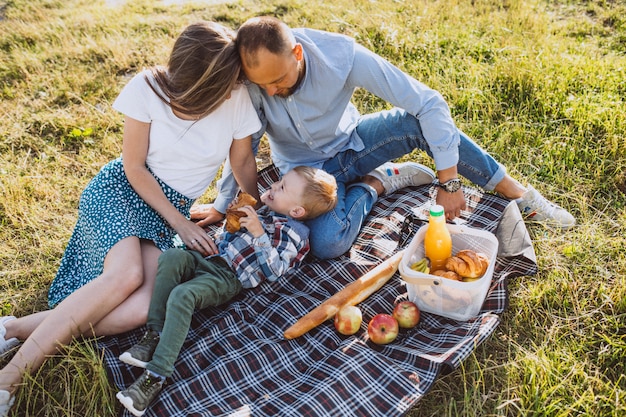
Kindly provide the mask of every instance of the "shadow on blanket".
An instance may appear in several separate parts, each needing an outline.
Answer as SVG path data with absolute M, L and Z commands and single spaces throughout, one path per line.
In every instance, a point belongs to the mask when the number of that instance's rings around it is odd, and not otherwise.
M 197 312 L 172 378 L 158 398 L 147 410 L 146 416 L 211 416 L 215 415 L 256 416 L 404 416 L 432 386 L 439 374 L 457 368 L 477 346 L 489 337 L 499 323 L 499 316 L 507 307 L 507 280 L 513 277 L 536 274 L 537 268 L 531 242 L 518 210 L 508 200 L 470 188 L 464 188 L 470 208 L 463 217 L 467 225 L 494 232 L 500 240 L 500 250 L 490 291 L 478 317 L 466 322 L 459 322 L 424 312 L 419 326 L 404 332 L 390 345 L 378 346 L 365 341 L 367 321 L 376 313 L 390 311 L 396 301 L 408 297 L 398 272 L 384 287 L 360 304 L 364 317 L 363 329 L 354 336 L 342 336 L 336 332 L 330 320 L 301 337 L 290 341 L 282 339 L 283 331 L 306 313 L 349 283 L 404 246 L 426 219 L 434 188 L 430 186 L 406 188 L 378 201 L 350 252 L 339 258 L 326 261 L 311 259 L 301 268 L 272 283 L 264 283 L 255 289 L 245 291 L 226 306 Z M 145 328 L 99 341 L 113 382 L 118 387 L 127 387 L 142 372 L 117 360 L 118 355 L 138 341 Z M 276 170 L 269 167 L 260 172 L 259 188 L 263 190 L 278 178 Z

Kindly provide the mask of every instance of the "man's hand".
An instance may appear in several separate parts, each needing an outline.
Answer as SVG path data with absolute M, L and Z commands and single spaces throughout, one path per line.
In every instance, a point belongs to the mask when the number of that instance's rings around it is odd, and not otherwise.
M 442 189 L 438 189 L 436 199 L 437 204 L 442 205 L 444 209 L 447 220 L 452 220 L 455 218 L 460 216 L 461 210 L 465 210 L 467 208 L 465 198 L 461 189 L 453 193 L 449 193 Z
M 214 208 L 213 204 L 193 204 L 190 210 L 190 215 L 192 220 L 198 220 L 197 225 L 201 227 L 216 223 L 224 219 L 225 215 L 224 213 L 221 213 Z

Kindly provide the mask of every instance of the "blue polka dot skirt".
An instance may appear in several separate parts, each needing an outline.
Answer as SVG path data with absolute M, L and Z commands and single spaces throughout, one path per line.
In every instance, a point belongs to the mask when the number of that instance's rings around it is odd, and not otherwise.
M 69 241 L 56 276 L 51 285 L 48 295 L 49 306 L 52 308 L 77 289 L 99 276 L 102 272 L 105 257 L 110 249 L 118 242 L 127 237 L 134 236 L 152 241 L 163 251 L 173 246 L 173 239 L 175 232 L 159 214 L 141 199 L 129 183 L 124 172 L 121 157 L 104 166 L 86 187 L 80 198 L 77 224 Z M 155 177 L 169 200 L 183 215 L 189 218 L 189 211 L 193 200 L 179 193 Z

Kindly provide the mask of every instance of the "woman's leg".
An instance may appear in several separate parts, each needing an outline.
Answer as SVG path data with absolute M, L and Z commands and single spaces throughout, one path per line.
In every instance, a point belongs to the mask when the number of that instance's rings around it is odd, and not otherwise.
M 4 326 L 6 330 L 5 339 L 16 338 L 20 340 L 24 340 L 30 336 L 33 332 L 51 311 L 52 310 L 46 310 L 44 311 L 34 313 L 5 322 Z
M 24 372 L 37 369 L 44 361 L 47 355 L 54 354 L 59 346 L 70 342 L 73 337 L 84 334 L 90 334 L 94 324 L 99 322 L 139 288 L 144 280 L 141 244 L 135 236 L 119 241 L 108 253 L 104 263 L 104 271 L 100 276 L 77 290 L 46 314 L 41 322 L 32 332 L 9 363 L 0 372 L 0 390 L 15 391 L 15 385 L 20 383 Z
M 139 327 L 145 323 L 149 304 L 154 284 L 154 278 L 156 274 L 156 267 L 158 258 L 162 252 L 150 241 L 141 240 L 141 258 L 143 262 L 144 279 L 142 285 L 130 296 L 93 327 L 96 336 L 105 336 L 117 334 Z M 26 340 L 33 332 L 53 310 L 45 310 L 11 320 L 5 323 L 6 332 L 5 339 L 16 338 L 20 340 Z M 90 337 L 94 334 L 89 328 L 85 337 Z
M 152 296 L 158 264 L 158 258 L 163 252 L 150 241 L 141 240 L 141 257 L 143 264 L 143 281 L 140 287 L 136 290 L 112 311 L 103 318 L 94 326 L 95 336 L 106 336 L 118 334 L 138 328 L 146 323 L 150 301 Z

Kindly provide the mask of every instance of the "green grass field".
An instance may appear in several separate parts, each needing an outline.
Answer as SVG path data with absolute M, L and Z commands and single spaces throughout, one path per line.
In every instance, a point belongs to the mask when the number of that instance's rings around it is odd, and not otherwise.
M 510 305 L 494 335 L 458 370 L 440 379 L 409 416 L 626 416 L 626 101 L 626 4 L 621 0 L 425 0 L 245 1 L 223 4 L 202 2 L 167 5 L 161 1 L 0 0 L 0 314 L 22 315 L 46 309 L 46 294 L 74 225 L 79 193 L 103 164 L 121 153 L 122 117 L 109 106 L 129 77 L 145 66 L 165 63 L 174 39 L 186 24 L 199 19 L 216 20 L 234 28 L 252 15 L 267 14 L 278 16 L 292 26 L 306 26 L 349 34 L 445 96 L 459 127 L 492 153 L 521 183 L 529 183 L 575 215 L 579 225 L 564 233 L 529 224 L 538 257 L 539 274 L 509 283 Z M 75 343 L 27 379 L 19 391 L 16 416 L 114 416 L 118 406 L 97 352 L 88 343 Z M 385 102 L 359 91 L 354 101 L 364 113 L 386 107 Z M 433 166 L 422 153 L 410 158 Z M 212 189 L 202 201 L 215 197 Z

